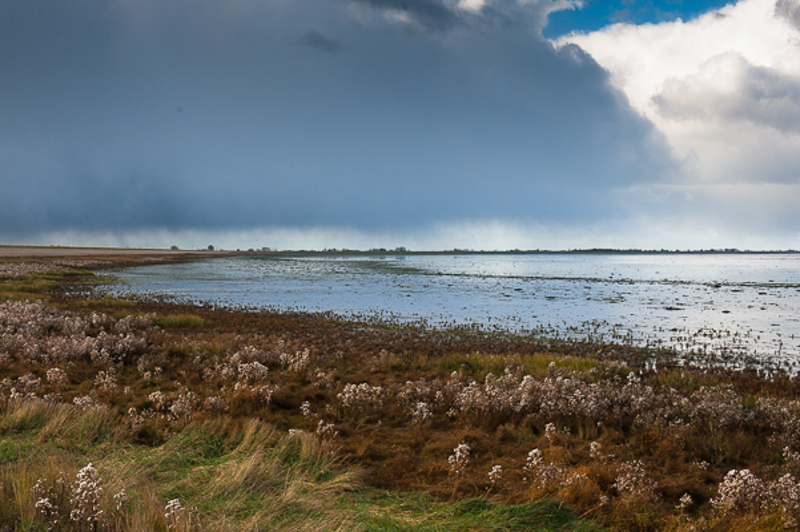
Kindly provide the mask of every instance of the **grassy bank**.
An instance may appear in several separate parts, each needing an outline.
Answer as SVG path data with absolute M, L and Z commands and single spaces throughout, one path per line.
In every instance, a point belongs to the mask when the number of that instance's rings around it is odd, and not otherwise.
M 800 408 L 797 383 L 779 374 L 768 381 L 754 371 L 731 372 L 659 365 L 660 371 L 643 370 L 650 357 L 668 360 L 671 354 L 618 346 L 460 332 L 436 332 L 361 324 L 306 314 L 231 312 L 203 307 L 94 298 L 75 288 L 78 263 L 69 269 L 32 271 L 0 278 L 0 406 L 0 525 L 20 530 L 148 529 L 249 530 L 295 529 L 360 530 L 769 530 L 795 526 L 800 515 Z M 79 496 L 76 487 L 99 477 L 100 494 Z M 19 290 L 20 281 L 36 289 Z

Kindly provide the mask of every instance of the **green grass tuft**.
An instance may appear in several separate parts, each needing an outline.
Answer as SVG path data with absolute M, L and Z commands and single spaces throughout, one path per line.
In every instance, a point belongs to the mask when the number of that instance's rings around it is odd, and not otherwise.
M 603 530 L 600 526 L 590 521 L 577 519 L 573 513 L 553 501 L 543 500 L 528 504 L 508 506 L 496 504 L 484 498 L 471 499 L 454 502 L 440 502 L 424 494 L 386 492 L 382 493 L 372 491 L 347 496 L 346 500 L 359 516 L 359 523 L 365 532 L 396 532 L 517 531 L 558 532 L 577 531 L 586 532 Z

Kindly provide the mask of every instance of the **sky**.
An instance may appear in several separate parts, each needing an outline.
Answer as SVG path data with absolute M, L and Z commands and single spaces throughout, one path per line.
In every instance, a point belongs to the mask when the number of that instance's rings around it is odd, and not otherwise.
M 800 0 L 740 0 L 736 2 L 669 0 L 208 0 L 2 0 L 0 8 L 0 243 L 147 247 L 300 249 L 398 247 L 413 249 L 567 249 L 604 247 L 658 249 L 800 249 L 800 42 Z

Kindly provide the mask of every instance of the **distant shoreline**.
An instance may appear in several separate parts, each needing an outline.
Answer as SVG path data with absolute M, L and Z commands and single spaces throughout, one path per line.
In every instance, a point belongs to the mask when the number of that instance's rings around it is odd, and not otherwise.
M 88 257 L 107 258 L 155 257 L 184 260 L 238 256 L 384 256 L 456 255 L 655 255 L 757 255 L 800 254 L 800 250 L 741 250 L 732 248 L 700 250 L 655 250 L 602 248 L 555 250 L 495 250 L 491 251 L 462 249 L 413 251 L 402 248 L 389 249 L 381 248 L 366 250 L 338 249 L 312 250 L 182 250 L 150 248 L 87 247 L 52 246 L 0 245 L 0 259 Z

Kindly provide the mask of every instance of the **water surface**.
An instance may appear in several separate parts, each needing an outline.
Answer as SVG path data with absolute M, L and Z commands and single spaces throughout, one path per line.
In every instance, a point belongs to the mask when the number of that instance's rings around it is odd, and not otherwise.
M 423 323 L 431 327 L 467 326 L 579 339 L 585 338 L 654 346 L 669 346 L 685 353 L 753 356 L 793 366 L 800 353 L 800 254 L 500 254 L 456 255 L 254 256 L 214 259 L 183 264 L 136 267 L 114 273 L 123 281 L 110 289 L 118 293 L 161 294 L 185 301 L 210 302 L 233 308 L 253 308 L 330 312 L 351 317 Z

